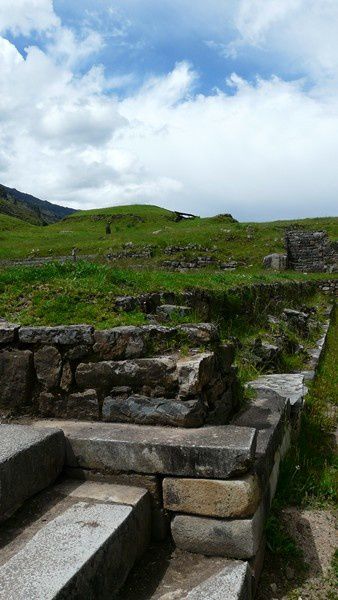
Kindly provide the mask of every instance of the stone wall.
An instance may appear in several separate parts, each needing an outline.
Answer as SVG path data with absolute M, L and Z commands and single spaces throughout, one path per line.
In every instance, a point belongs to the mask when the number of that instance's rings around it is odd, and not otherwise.
M 299 271 L 306 272 L 331 272 L 337 270 L 338 253 L 336 245 L 330 242 L 326 231 L 311 231 L 295 229 L 286 230 L 285 240 L 287 255 L 287 260 L 289 268 Z
M 62 327 L 23 327 L 2 322 L 0 326 L 0 376 L 2 384 L 0 392 L 0 409 L 4 415 L 30 413 L 39 414 L 46 417 L 55 417 L 191 427 L 201 426 L 205 423 L 226 423 L 235 409 L 236 374 L 232 366 L 233 346 L 221 344 L 216 328 L 212 324 L 182 325 L 175 327 L 166 327 L 159 325 L 118 327 L 100 331 L 86 325 Z M 181 346 L 186 349 L 184 356 L 180 353 Z

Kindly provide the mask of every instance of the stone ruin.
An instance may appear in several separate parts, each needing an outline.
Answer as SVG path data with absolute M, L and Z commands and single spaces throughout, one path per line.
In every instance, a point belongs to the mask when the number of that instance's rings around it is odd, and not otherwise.
M 217 329 L 209 323 L 176 326 L 119 327 L 99 332 L 88 326 L 52 327 L 21 327 L 3 322 L 0 327 L 0 406 L 13 417 L 25 416 L 17 425 L 3 418 L 0 428 L 0 519 L 4 542 L 0 551 L 0 600 L 72 598 L 94 600 L 117 598 L 132 568 L 136 568 L 137 590 L 144 584 L 145 565 L 133 566 L 146 551 L 151 539 L 160 543 L 171 533 L 174 549 L 164 568 L 174 570 L 169 588 L 164 579 L 149 590 L 148 600 L 217 600 L 252 600 L 264 557 L 264 528 L 277 484 L 280 464 L 297 429 L 306 390 L 305 378 L 312 378 L 325 342 L 327 324 L 312 356 L 308 372 L 289 374 L 267 375 L 247 384 L 256 391 L 250 402 L 238 410 L 235 391 L 236 379 L 232 347 L 221 343 Z M 161 552 L 149 558 L 157 565 Z M 179 565 L 176 571 L 171 562 L 175 557 Z
M 289 268 L 297 271 L 308 272 L 334 272 L 337 268 L 338 256 L 337 245 L 329 241 L 328 234 L 324 231 L 309 231 L 294 228 L 287 230 L 285 236 L 285 242 L 287 254 L 287 262 Z

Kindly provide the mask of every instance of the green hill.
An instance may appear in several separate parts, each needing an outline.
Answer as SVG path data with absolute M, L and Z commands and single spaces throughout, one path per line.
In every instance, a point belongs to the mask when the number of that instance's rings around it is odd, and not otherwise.
M 28 194 L 22 193 L 15 189 L 0 185 L 0 213 L 20 219 L 34 225 L 46 225 L 54 223 L 76 211 L 75 210 L 44 201 Z

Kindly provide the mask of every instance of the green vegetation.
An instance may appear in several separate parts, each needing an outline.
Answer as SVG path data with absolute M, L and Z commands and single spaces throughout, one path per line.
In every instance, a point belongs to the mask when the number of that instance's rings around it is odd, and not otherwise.
M 76 213 L 55 224 L 43 228 L 27 224 L 23 226 L 21 221 L 0 215 L 0 259 L 27 258 L 31 256 L 56 256 L 69 255 L 74 245 L 78 248 L 79 254 L 104 256 L 108 253 L 120 251 L 124 243 L 132 242 L 137 250 L 149 245 L 153 246 L 153 257 L 148 259 L 119 261 L 119 266 L 128 266 L 142 263 L 141 267 L 156 268 L 165 259 L 180 258 L 180 251 L 172 257 L 163 255 L 164 248 L 169 245 L 178 245 L 197 244 L 210 250 L 208 254 L 219 260 L 227 261 L 233 259 L 243 264 L 248 270 L 261 268 L 262 259 L 267 253 L 283 251 L 284 228 L 293 224 L 298 224 L 305 228 L 314 229 L 325 229 L 333 240 L 338 238 L 338 218 L 307 219 L 298 221 L 279 221 L 268 223 L 236 223 L 226 217 L 198 218 L 176 222 L 174 213 L 156 206 L 132 205 Z M 110 222 L 111 234 L 106 236 L 105 227 Z M 193 250 L 192 255 L 201 255 L 201 251 Z

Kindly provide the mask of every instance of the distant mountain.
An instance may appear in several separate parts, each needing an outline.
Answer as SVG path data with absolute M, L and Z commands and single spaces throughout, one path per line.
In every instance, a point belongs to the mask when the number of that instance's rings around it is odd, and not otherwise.
M 39 199 L 33 196 L 5 186 L 0 185 L 0 213 L 12 216 L 36 225 L 46 225 L 54 223 L 75 212 L 75 210 L 45 201 Z

